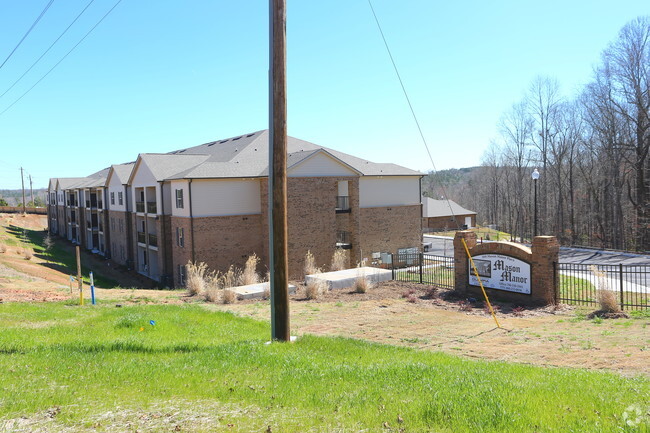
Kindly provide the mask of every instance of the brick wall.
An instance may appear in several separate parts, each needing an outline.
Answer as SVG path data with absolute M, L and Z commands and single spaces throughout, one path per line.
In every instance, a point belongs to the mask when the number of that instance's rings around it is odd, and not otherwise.
M 451 216 L 441 217 L 428 217 L 424 218 L 424 227 L 433 229 L 450 230 L 455 230 L 465 225 L 465 217 L 471 217 L 471 223 L 472 227 L 476 227 L 476 215 L 456 215 L 454 220 Z
M 368 208 L 360 209 L 359 229 L 361 254 L 366 258 L 370 259 L 372 252 L 396 252 L 399 248 L 421 247 L 421 205 L 399 206 Z M 360 253 L 352 260 L 359 261 Z
M 514 257 L 531 265 L 531 294 L 518 293 L 495 289 L 485 288 L 490 299 L 494 298 L 522 304 L 542 304 L 546 305 L 556 303 L 556 288 L 554 278 L 553 262 L 558 262 L 559 244 L 556 238 L 551 236 L 538 236 L 533 239 L 532 249 L 521 245 L 508 242 L 494 242 L 477 244 L 476 233 L 469 231 L 458 231 L 454 239 L 455 277 L 455 290 L 466 296 L 471 295 L 479 299 L 484 299 L 480 287 L 470 286 L 468 280 L 469 267 L 467 254 L 463 245 L 462 240 L 464 239 L 472 256 L 483 254 L 499 254 Z

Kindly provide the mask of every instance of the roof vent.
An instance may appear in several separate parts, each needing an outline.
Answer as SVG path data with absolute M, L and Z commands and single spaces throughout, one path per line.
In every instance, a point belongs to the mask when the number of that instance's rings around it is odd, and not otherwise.
M 241 139 L 243 136 L 240 136 L 232 139 L 233 141 Z
M 212 143 L 208 143 L 207 146 L 209 147 L 214 145 L 215 144 L 217 143 L 215 142 L 210 142 Z
M 182 149 L 184 150 L 180 150 L 176 153 L 181 153 L 185 152 L 186 149 Z
M 221 140 L 220 143 L 224 143 L 230 140 L 226 139 L 225 140 Z
M 247 137 L 250 137 L 256 134 L 252 133 L 250 134 L 248 134 Z

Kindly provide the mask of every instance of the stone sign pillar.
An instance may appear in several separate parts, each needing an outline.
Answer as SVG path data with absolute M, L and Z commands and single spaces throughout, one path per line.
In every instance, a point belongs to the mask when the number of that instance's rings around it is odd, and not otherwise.
M 533 240 L 532 249 L 522 245 L 510 242 L 489 242 L 478 244 L 476 234 L 470 231 L 458 231 L 454 239 L 455 290 L 464 296 L 482 297 L 480 286 L 474 272 L 470 267 L 468 257 L 462 241 L 464 240 L 477 267 L 480 279 L 489 296 L 516 303 L 527 304 L 553 304 L 557 303 L 555 275 L 553 264 L 559 260 L 559 243 L 554 236 L 536 236 Z
M 459 293 L 465 294 L 467 292 L 468 284 L 468 278 L 469 268 L 467 255 L 462 240 L 464 239 L 467 246 L 470 252 L 477 245 L 477 237 L 476 233 L 468 230 L 469 231 L 460 231 L 456 233 L 453 243 L 454 247 L 455 282 L 454 284 L 455 290 Z
M 553 263 L 558 263 L 559 253 L 559 243 L 555 236 L 537 236 L 533 238 L 532 251 L 533 256 L 532 263 L 532 274 L 534 278 L 533 282 L 536 289 L 536 297 L 548 304 L 557 304 L 557 295 L 554 268 Z

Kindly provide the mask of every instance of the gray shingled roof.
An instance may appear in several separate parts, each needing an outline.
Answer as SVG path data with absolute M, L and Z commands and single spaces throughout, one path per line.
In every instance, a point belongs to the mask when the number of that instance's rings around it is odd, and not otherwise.
M 423 211 L 423 217 L 451 217 L 453 210 L 453 215 L 457 216 L 462 215 L 476 215 L 476 212 L 471 211 L 464 208 L 451 200 L 437 200 L 427 197 L 422 197 Z
M 170 156 L 177 157 L 191 155 L 207 155 L 206 160 L 197 165 L 175 173 L 169 179 L 249 177 L 257 177 L 268 176 L 268 153 L 269 131 L 264 130 L 227 139 L 207 143 L 197 146 L 170 152 Z M 288 136 L 287 149 L 288 156 L 287 161 L 288 168 L 295 165 L 318 151 L 323 151 L 347 165 L 361 174 L 373 176 L 379 175 L 386 176 L 400 175 L 405 176 L 422 176 L 420 172 L 393 164 L 375 163 L 341 152 Z M 174 158 L 168 160 L 168 164 L 175 165 Z
M 119 183 L 123 185 L 127 183 L 132 171 L 135 166 L 135 162 L 131 162 L 127 163 L 121 164 L 116 164 L 112 165 L 113 175 L 117 178 Z
M 140 157 L 142 161 L 146 163 L 148 168 L 150 169 L 156 180 L 160 181 L 171 178 L 174 178 L 176 174 L 197 166 L 209 159 L 209 155 L 201 154 L 141 154 Z

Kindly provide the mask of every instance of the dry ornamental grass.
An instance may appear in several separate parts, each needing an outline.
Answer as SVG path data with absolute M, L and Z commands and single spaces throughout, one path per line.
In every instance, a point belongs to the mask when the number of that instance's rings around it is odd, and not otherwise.
M 331 263 L 331 271 L 338 271 L 346 269 L 348 267 L 349 259 L 349 255 L 347 250 L 342 249 L 338 248 L 334 252 Z
M 323 280 L 319 280 L 311 279 L 306 285 L 305 297 L 310 300 L 318 299 L 328 290 L 327 283 Z

